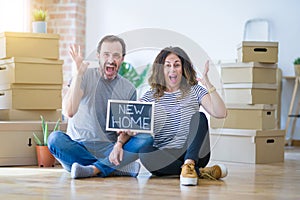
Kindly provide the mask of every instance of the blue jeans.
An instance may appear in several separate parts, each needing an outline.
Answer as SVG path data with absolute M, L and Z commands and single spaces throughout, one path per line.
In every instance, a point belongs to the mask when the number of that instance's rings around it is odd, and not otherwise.
M 192 116 L 187 141 L 184 147 L 180 149 L 159 149 L 155 147 L 151 146 L 144 146 L 141 151 L 140 155 L 140 159 L 145 168 L 153 174 L 158 176 L 171 175 L 179 175 L 181 172 L 181 167 L 186 159 L 191 159 L 195 161 L 196 166 L 196 170 L 199 174 L 199 168 L 204 167 L 208 164 L 210 157 L 210 146 L 208 126 L 208 122 L 205 114 L 201 112 L 197 112 Z
M 98 168 L 102 172 L 98 175 L 104 178 L 114 171 L 121 168 L 126 165 L 138 159 L 140 150 L 144 146 L 148 146 L 153 144 L 153 137 L 149 134 L 145 134 L 141 133 L 131 137 L 128 141 L 124 144 L 123 149 L 124 150 L 123 159 L 120 165 L 116 166 L 110 162 L 108 157 L 113 148 L 114 144 L 115 143 L 107 142 L 94 141 L 90 142 L 78 142 L 71 139 L 68 135 L 61 131 L 55 131 L 50 134 L 48 140 L 48 147 L 50 151 L 66 170 L 70 171 L 73 163 L 76 162 L 84 166 L 89 165 L 93 165 Z

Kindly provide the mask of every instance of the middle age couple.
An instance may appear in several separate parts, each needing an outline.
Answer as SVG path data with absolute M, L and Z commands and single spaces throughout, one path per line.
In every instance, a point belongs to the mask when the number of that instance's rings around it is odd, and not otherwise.
M 136 100 L 137 96 L 135 87 L 126 79 L 117 74 L 126 53 L 126 46 L 124 40 L 115 35 L 108 35 L 101 39 L 97 47 L 97 54 L 99 62 L 99 68 L 88 68 L 88 63 L 83 61 L 83 57 L 79 46 L 74 45 L 70 47 L 70 54 L 76 65 L 76 72 L 71 81 L 63 101 L 63 114 L 68 117 L 68 125 L 66 133 L 57 130 L 49 135 L 48 146 L 51 152 L 67 171 L 71 172 L 71 177 L 75 179 L 79 178 L 117 176 L 128 176 L 137 177 L 141 165 L 135 160 L 140 159 L 141 163 L 154 175 L 158 176 L 173 175 L 180 175 L 180 184 L 185 185 L 197 185 L 198 177 L 205 173 L 213 178 L 218 179 L 227 175 L 227 168 L 223 165 L 215 165 L 211 167 L 206 167 L 210 158 L 209 130 L 206 115 L 199 111 L 201 105 L 212 116 L 218 118 L 225 118 L 227 113 L 223 100 L 209 80 L 207 75 L 209 68 L 209 63 L 205 65 L 202 79 L 197 78 L 191 61 L 187 54 L 179 47 L 169 47 L 162 49 L 155 59 L 151 69 L 151 73 L 148 81 L 151 89 L 144 94 L 140 101 L 149 102 L 155 102 L 154 121 L 154 138 L 150 134 L 125 131 L 116 132 L 105 130 L 107 103 L 109 99 L 122 100 Z M 203 87 L 199 85 L 198 81 L 202 83 Z

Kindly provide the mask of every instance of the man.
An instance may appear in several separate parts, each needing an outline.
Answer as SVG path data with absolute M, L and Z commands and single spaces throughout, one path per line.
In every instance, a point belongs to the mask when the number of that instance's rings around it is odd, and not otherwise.
M 69 118 L 68 123 L 67 134 L 57 131 L 50 134 L 48 142 L 48 146 L 51 152 L 68 172 L 70 170 L 72 178 L 82 178 L 96 176 L 105 177 L 111 175 L 124 175 L 136 177 L 140 168 L 139 163 L 134 162 L 138 157 L 139 149 L 143 146 L 148 145 L 152 145 L 153 141 L 152 137 L 148 134 L 139 134 L 131 137 L 127 132 L 121 132 L 105 131 L 107 104 L 108 99 L 127 100 L 136 100 L 136 91 L 133 85 L 126 79 L 118 75 L 118 71 L 126 53 L 126 45 L 122 39 L 113 35 L 107 35 L 99 43 L 97 49 L 97 54 L 99 61 L 99 68 L 88 68 L 89 63 L 83 61 L 80 47 L 75 45 L 71 46 L 70 50 L 70 54 L 76 65 L 76 72 L 72 80 L 68 90 L 63 100 L 63 113 Z

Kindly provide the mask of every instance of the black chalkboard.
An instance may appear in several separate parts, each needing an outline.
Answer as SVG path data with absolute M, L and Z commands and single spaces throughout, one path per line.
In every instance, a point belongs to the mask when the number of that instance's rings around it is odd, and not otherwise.
M 108 100 L 107 115 L 106 130 L 110 131 L 129 130 L 133 132 L 149 133 L 153 133 L 154 116 L 154 103 L 152 102 L 127 101 L 124 100 Z

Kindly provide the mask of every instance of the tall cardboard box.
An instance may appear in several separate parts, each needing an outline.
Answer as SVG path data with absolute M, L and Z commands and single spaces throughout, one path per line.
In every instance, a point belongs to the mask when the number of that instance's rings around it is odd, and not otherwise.
M 0 146 L 0 166 L 4 166 L 27 165 L 37 165 L 36 152 L 35 148 L 36 144 L 34 143 L 33 136 L 34 131 L 40 138 L 42 135 L 41 121 L 21 121 L 15 122 L 17 121 L 12 121 L 6 122 L 0 121 L 0 136 L 3 142 Z M 65 131 L 67 125 L 65 122 L 60 124 L 60 130 Z M 48 122 L 49 126 L 49 130 L 53 130 L 54 126 L 55 126 L 55 122 Z
M 59 59 L 59 34 L 32 33 L 26 32 L 2 32 L 0 35 L 0 59 L 14 57 L 29 57 L 38 58 L 55 59 Z
M 237 50 L 238 54 L 238 62 L 252 62 L 271 63 L 277 63 L 278 61 L 278 42 L 271 42 L 251 41 L 243 41 L 242 43 L 238 44 Z
M 232 104 L 277 104 L 278 101 L 277 92 L 278 87 L 277 84 L 253 84 L 250 83 L 246 84 L 223 84 L 223 86 L 225 94 L 225 103 Z
M 213 117 L 210 117 L 210 124 L 211 128 L 221 128 L 242 129 L 250 129 L 259 130 L 276 129 L 276 122 L 275 111 L 276 107 L 272 105 L 254 104 L 255 105 L 243 104 L 230 104 L 226 105 L 227 109 L 227 117 L 224 119 L 217 119 Z
M 7 59 L 0 60 L 0 84 L 8 84 L 12 83 L 21 84 L 63 84 L 63 75 L 62 68 L 63 60 L 54 60 L 37 58 L 15 57 Z
M 37 110 L 56 110 L 62 108 L 62 95 L 61 91 L 62 89 L 62 85 L 49 85 L 17 84 L 8 84 L 6 85 L 0 85 L 0 109 L 14 109 Z
M 285 130 L 253 130 L 231 129 L 210 129 L 211 158 L 213 160 L 232 162 L 248 163 L 257 164 L 271 163 L 284 162 L 284 152 L 285 134 Z
M 246 63 L 230 63 L 222 64 L 221 67 L 221 75 L 223 83 L 262 83 L 275 84 L 277 80 L 276 76 L 277 72 L 277 64 L 268 64 L 253 62 L 250 62 Z

